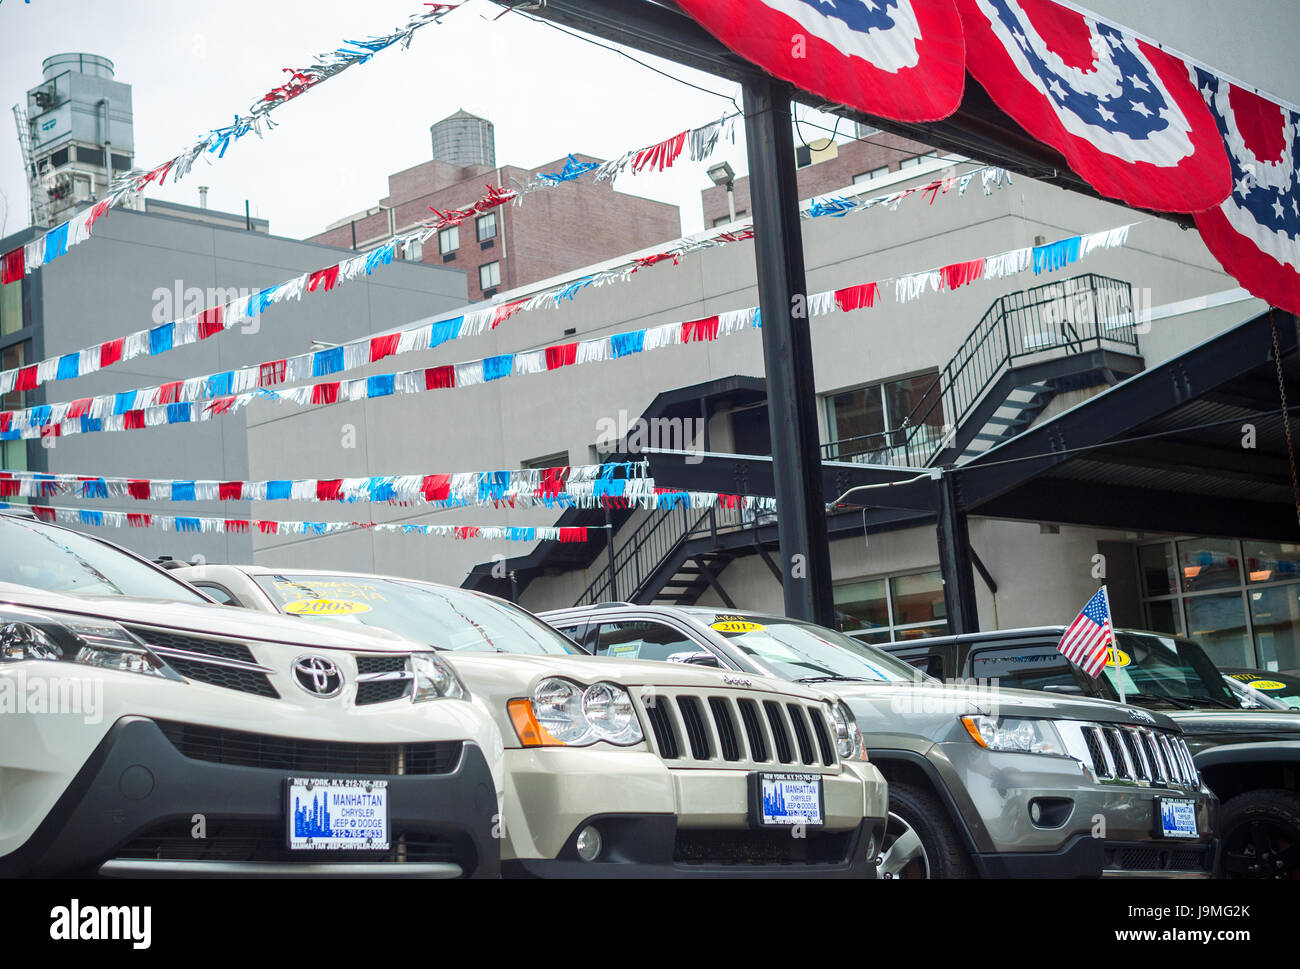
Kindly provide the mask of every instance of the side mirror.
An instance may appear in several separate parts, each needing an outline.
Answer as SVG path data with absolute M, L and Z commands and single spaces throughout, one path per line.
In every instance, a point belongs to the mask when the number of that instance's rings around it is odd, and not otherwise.
M 706 651 L 686 652 L 671 654 L 668 658 L 668 662 L 690 665 L 697 665 L 716 668 L 721 668 L 721 664 L 717 657 Z

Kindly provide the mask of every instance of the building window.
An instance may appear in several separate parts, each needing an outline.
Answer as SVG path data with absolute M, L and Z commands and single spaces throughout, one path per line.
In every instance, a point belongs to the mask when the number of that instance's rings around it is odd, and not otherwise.
M 853 179 L 853 184 L 858 185 L 884 175 L 888 174 L 890 170 L 887 164 L 859 174 L 855 175 Z
M 829 441 L 837 447 L 830 448 L 832 460 L 854 460 L 866 463 L 889 463 L 892 456 L 905 463 L 905 455 L 891 455 L 891 449 L 900 448 L 907 442 L 907 432 L 900 430 L 905 424 L 925 429 L 909 433 L 924 435 L 922 443 L 937 441 L 943 432 L 944 419 L 941 395 L 936 384 L 937 370 L 917 375 L 901 378 L 831 395 L 824 397 Z
M 0 336 L 12 334 L 23 328 L 22 295 L 23 280 L 15 280 L 0 287 Z
M 490 240 L 495 239 L 497 235 L 497 216 L 495 212 L 490 212 L 480 216 L 477 220 L 477 238 L 480 243 Z
M 5 347 L 0 352 L 0 370 L 11 370 L 19 368 L 25 365 L 26 349 L 28 342 L 20 343 Z M 7 410 L 15 410 L 25 408 L 25 391 L 12 391 L 8 394 L 0 395 L 0 408 Z
M 450 226 L 440 231 L 439 237 L 440 254 L 445 255 L 455 252 L 459 247 L 459 226 Z
M 869 643 L 883 643 L 942 635 L 947 632 L 946 613 L 940 572 L 936 570 L 855 581 L 836 585 L 833 591 L 838 624 L 841 631 Z
M 537 470 L 569 466 L 569 456 L 568 451 L 563 451 L 521 461 L 521 470 Z
M 1138 546 L 1138 556 L 1145 625 L 1155 631 L 1185 636 L 1198 642 L 1219 667 L 1245 666 L 1277 671 L 1300 668 L 1300 544 L 1213 538 L 1194 538 Z
M 938 151 L 932 151 L 924 154 L 910 157 L 902 159 L 899 164 L 900 169 L 918 166 L 927 160 L 938 158 Z
M 413 240 L 404 245 L 404 258 L 409 261 L 420 262 L 423 260 L 423 244 L 418 240 Z
M 480 283 L 480 289 L 486 291 L 490 289 L 494 289 L 500 285 L 500 267 L 499 260 L 482 265 L 479 269 Z

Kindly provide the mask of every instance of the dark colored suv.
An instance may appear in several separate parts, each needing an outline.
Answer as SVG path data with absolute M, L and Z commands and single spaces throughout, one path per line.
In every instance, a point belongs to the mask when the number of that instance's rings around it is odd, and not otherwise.
M 1054 626 L 980 633 L 887 644 L 882 648 L 930 675 L 946 681 L 996 681 L 999 686 L 1119 700 L 1122 687 L 1124 702 L 1169 715 L 1182 729 L 1203 779 L 1223 802 L 1220 818 L 1223 875 L 1250 878 L 1300 878 L 1300 711 L 1245 708 L 1203 649 L 1193 641 L 1154 632 L 1118 631 L 1116 646 L 1102 676 L 1094 681 L 1056 650 L 1065 627 Z M 1133 763 L 1115 763 L 1115 772 L 1138 770 Z

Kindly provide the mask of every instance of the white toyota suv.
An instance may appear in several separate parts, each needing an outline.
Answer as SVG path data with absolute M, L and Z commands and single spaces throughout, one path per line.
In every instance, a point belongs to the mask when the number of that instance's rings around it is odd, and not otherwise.
M 20 514 L 0 512 L 0 876 L 69 874 L 218 876 L 289 875 L 439 877 L 498 874 L 504 750 L 499 727 L 445 661 L 426 647 L 387 634 L 225 609 L 145 560 L 106 542 Z M 404 676 L 401 693 L 392 691 L 394 671 Z

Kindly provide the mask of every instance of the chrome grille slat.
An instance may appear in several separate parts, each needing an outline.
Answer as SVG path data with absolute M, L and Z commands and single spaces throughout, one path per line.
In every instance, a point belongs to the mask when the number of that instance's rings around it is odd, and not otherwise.
M 1176 732 L 1151 727 L 1061 720 L 1058 724 L 1068 754 L 1083 764 L 1099 783 L 1185 788 L 1196 792 L 1200 787 L 1200 781 L 1186 741 Z

